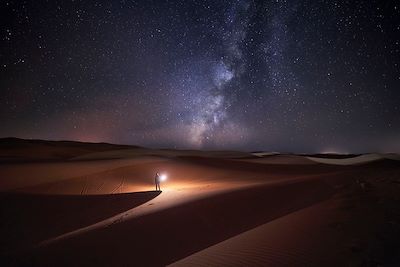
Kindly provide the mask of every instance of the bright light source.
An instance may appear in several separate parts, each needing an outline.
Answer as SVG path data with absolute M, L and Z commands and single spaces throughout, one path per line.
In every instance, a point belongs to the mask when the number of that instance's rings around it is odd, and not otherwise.
M 167 175 L 166 174 L 162 174 L 160 177 L 160 181 L 162 182 L 166 180 L 167 180 Z

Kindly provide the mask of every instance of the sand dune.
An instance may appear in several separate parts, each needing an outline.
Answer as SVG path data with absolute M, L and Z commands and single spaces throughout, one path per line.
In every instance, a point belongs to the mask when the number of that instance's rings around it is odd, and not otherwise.
M 279 155 L 281 153 L 275 152 L 254 152 L 251 154 L 258 157 L 262 157 L 275 155 Z
M 363 164 L 383 159 L 386 158 L 381 155 L 377 154 L 364 154 L 366 155 L 362 155 L 348 158 L 330 158 L 312 157 L 308 157 L 306 158 L 319 163 L 320 163 L 336 165 L 348 165 Z
M 268 164 L 274 164 L 293 165 L 301 165 L 312 164 L 316 164 L 316 162 L 309 159 L 303 156 L 293 155 L 271 155 L 265 156 L 261 157 L 248 159 L 239 159 L 242 161 L 257 163 Z
M 396 160 L 399 161 L 400 159 L 400 155 L 398 154 L 391 153 L 389 154 L 383 154 L 384 158 L 392 160 Z
M 119 159 L 140 157 L 147 156 L 153 156 L 166 158 L 170 158 L 182 156 L 186 156 L 214 158 L 239 158 L 252 157 L 251 153 L 242 152 L 238 151 L 207 151 L 185 150 L 179 150 L 157 149 L 137 148 L 132 149 L 125 149 L 106 151 L 100 152 L 90 153 L 73 158 L 73 160 L 88 160 L 111 159 Z
M 224 241 L 176 262 L 168 266 L 263 266 L 340 266 L 339 263 L 343 255 L 336 255 L 324 261 L 326 255 L 323 252 L 337 245 L 338 238 L 335 238 L 335 231 L 330 229 L 322 235 L 319 232 L 324 225 L 328 223 L 331 218 L 327 217 L 324 203 L 294 212 Z M 315 238 L 318 234 L 323 237 L 330 236 L 325 240 Z
M 122 194 L 84 196 L 72 195 L 47 195 L 8 193 L 4 193 L 0 195 L 2 202 L 0 203 L 2 220 L 0 224 L 0 232 L 2 237 L 0 243 L 2 253 L 5 253 L 32 247 L 44 240 L 83 227 L 87 226 L 133 208 L 146 202 L 159 195 L 159 192 L 150 191 Z
M 64 167 L 59 164 L 55 167 L 50 176 L 45 176 L 35 179 L 25 181 L 23 176 L 15 175 L 27 172 L 19 168 L 8 171 L 10 178 L 14 178 L 11 182 L 18 185 L 17 192 L 49 194 L 70 194 L 74 195 L 93 194 L 111 194 L 153 190 L 153 176 L 156 171 L 166 172 L 170 177 L 167 185 L 171 188 L 178 188 L 187 186 L 219 182 L 263 182 L 267 179 L 273 180 L 287 178 L 297 175 L 295 177 L 327 173 L 337 170 L 328 166 L 308 168 L 293 165 L 290 169 L 282 169 L 279 164 L 266 165 L 258 163 L 237 161 L 229 159 L 219 159 L 199 157 L 181 157 L 176 159 L 145 158 L 145 161 L 140 158 L 120 161 L 98 161 L 80 162 L 75 166 L 71 163 L 67 163 Z M 86 164 L 94 164 L 87 172 L 83 172 Z M 83 175 L 65 177 L 67 173 L 74 174 L 83 174 Z M 16 177 L 20 178 L 22 182 L 18 183 Z M 42 170 L 49 165 L 44 165 Z M 34 181 L 38 184 L 31 185 Z M 120 168 L 117 163 L 122 164 Z M 98 166 L 97 172 L 95 166 Z
M 56 161 L 69 159 L 84 154 L 102 151 L 131 148 L 139 148 L 134 146 L 118 145 L 103 143 L 85 143 L 69 141 L 55 141 L 33 140 L 27 140 L 15 138 L 0 138 L 0 162 L 20 162 L 43 161 Z
M 369 155 L 338 157 L 287 155 L 270 155 L 256 158 L 246 153 L 220 152 L 166 151 L 148 154 L 149 149 L 137 148 L 89 153 L 63 160 L 28 163 L 2 163 L 0 170 L 0 214 L 2 219 L 0 223 L 0 263 L 4 266 L 74 266 L 78 263 L 85 266 L 164 266 L 169 264 L 183 266 L 340 266 L 348 264 L 358 266 L 374 266 L 383 263 L 400 262 L 395 244 L 400 230 L 400 219 L 397 215 L 400 189 L 399 163 L 396 155 Z M 169 180 L 162 185 L 163 193 L 154 192 L 153 178 L 156 170 L 169 174 Z M 146 152 L 132 156 L 133 150 Z
M 0 169 L 0 192 L 3 191 L 13 190 L 25 187 L 39 185 L 46 183 L 52 183 L 70 178 L 85 176 L 123 166 L 132 166 L 150 161 L 148 157 L 144 157 L 142 158 L 119 160 L 85 161 L 75 162 L 47 162 L 43 163 L 37 162 L 33 163 L 13 164 L 3 164 Z M 161 161 L 164 159 L 156 158 L 152 158 L 150 162 L 156 162 Z
M 393 162 L 380 163 L 382 164 L 367 165 L 365 170 L 346 173 L 334 179 L 328 178 L 333 188 L 340 188 L 335 196 L 310 207 L 294 212 L 267 223 L 193 254 L 168 266 L 396 266 L 400 259 L 400 248 L 396 245 L 400 231 L 400 218 L 389 211 L 396 207 L 399 200 L 398 196 L 399 188 L 393 188 L 393 182 L 400 182 L 398 174 L 399 165 Z M 390 227 L 386 215 L 391 218 Z M 355 183 L 354 178 L 362 180 Z M 379 235 L 379 239 L 374 238 Z
M 172 262 L 199 250 L 226 239 L 268 221 L 326 198 L 334 192 L 320 181 L 310 180 L 308 181 L 285 182 L 281 184 L 258 186 L 237 190 L 229 191 L 223 194 L 216 194 L 159 211 L 130 219 L 128 213 L 126 219 L 119 223 L 80 234 L 40 248 L 35 254 L 35 261 L 49 265 L 58 262 L 61 256 L 64 264 L 71 265 L 79 259 L 80 263 L 87 264 L 91 263 L 94 258 L 102 265 L 114 264 L 119 265 L 126 261 L 123 255 L 127 255 L 131 251 L 135 251 L 135 262 L 140 265 L 159 266 Z M 71 255 L 67 258 L 63 258 L 63 252 L 67 247 Z M 162 252 L 157 253 L 157 257 L 151 257 L 156 248 L 162 248 Z M 264 212 L 255 212 L 253 211 L 261 208 Z M 275 203 L 282 202 L 281 206 Z M 142 240 L 138 244 L 136 240 Z M 290 195 L 290 200 L 286 199 Z

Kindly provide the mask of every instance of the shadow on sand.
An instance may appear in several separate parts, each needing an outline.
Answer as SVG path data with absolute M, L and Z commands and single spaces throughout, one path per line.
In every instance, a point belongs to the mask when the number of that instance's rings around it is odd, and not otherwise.
M 15 193 L 0 193 L 0 234 L 1 238 L 0 245 L 0 255 L 17 250 L 28 248 L 44 240 L 79 228 L 84 227 L 118 214 L 138 206 L 158 196 L 162 192 L 150 191 L 145 192 L 140 192 L 106 195 L 47 195 Z
M 27 259 L 30 266 L 72 266 L 77 263 L 86 266 L 164 266 L 198 251 L 279 217 L 308 206 L 328 198 L 333 194 L 332 188 L 323 182 L 316 180 L 310 180 L 279 185 L 267 185 L 230 192 L 201 199 L 152 213 L 116 224 L 110 227 L 99 229 L 38 249 Z

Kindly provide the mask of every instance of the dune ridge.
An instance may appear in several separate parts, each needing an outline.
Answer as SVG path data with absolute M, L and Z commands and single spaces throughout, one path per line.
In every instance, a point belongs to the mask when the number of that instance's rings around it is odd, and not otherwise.
M 273 185 L 256 186 L 240 190 L 229 191 L 223 194 L 217 194 L 166 209 L 129 220 L 129 218 L 120 223 L 62 240 L 40 249 L 36 255 L 40 256 L 34 260 L 41 262 L 41 259 L 45 259 L 45 264 L 51 264 L 54 260 L 59 258 L 66 247 L 74 256 L 67 259 L 63 257 L 63 262 L 67 265 L 72 264 L 78 257 L 81 263 L 89 263 L 94 257 L 86 252 L 82 255 L 81 251 L 85 251 L 92 246 L 96 252 L 96 258 L 102 265 L 123 263 L 115 260 L 132 250 L 137 253 L 136 262 L 151 266 L 157 266 L 172 262 L 201 249 L 275 218 L 312 204 L 330 196 L 333 191 L 328 185 L 316 180 L 302 180 Z M 292 196 L 291 200 L 285 204 L 277 206 L 267 199 L 276 200 L 287 198 L 288 193 Z M 165 251 L 156 258 L 151 258 L 151 251 L 155 244 Z M 249 207 L 258 208 L 264 208 L 267 212 L 254 213 Z M 122 239 L 124 244 L 130 244 L 130 247 L 122 247 L 117 245 Z M 232 222 L 236 222 L 231 227 L 227 227 L 226 222 Z M 113 251 L 112 255 L 107 252 L 118 246 L 117 251 Z M 139 244 L 135 243 L 136 238 L 143 241 Z M 125 235 L 126 231 L 131 232 L 130 236 Z M 184 225 L 192 226 L 185 229 Z M 158 223 L 161 217 L 162 224 Z M 265 203 L 271 203 L 265 207 Z M 195 244 L 191 240 L 196 240 Z
M 54 146 L 61 150 L 66 146 L 79 147 L 79 154 L 69 152 L 61 156 L 48 154 L 41 160 L 20 155 L 24 161 L 1 162 L 0 175 L 0 231 L 2 238 L 0 245 L 0 262 L 2 266 L 75 266 L 78 262 L 83 265 L 109 266 L 113 265 L 164 266 L 170 264 L 178 266 L 341 266 L 347 264 L 366 266 L 397 262 L 396 237 L 400 230 L 400 219 L 397 215 L 399 196 L 399 178 L 400 162 L 397 154 L 333 155 L 253 154 L 230 151 L 186 151 L 162 150 L 133 147 L 120 148 L 102 144 L 90 144 L 86 149 L 85 144 L 40 142 L 32 146 L 21 144 L 20 150 L 34 154 L 35 150 L 54 151 L 43 147 Z M 154 175 L 156 171 L 168 173 L 168 180 L 161 185 L 162 193 L 154 192 Z M 10 154 L 8 148 L 1 155 Z

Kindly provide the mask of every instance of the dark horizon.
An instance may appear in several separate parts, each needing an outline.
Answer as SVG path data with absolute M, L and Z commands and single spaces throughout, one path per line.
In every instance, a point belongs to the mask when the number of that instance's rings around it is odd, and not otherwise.
M 244 0 L 224 1 L 121 1 L 115 2 L 101 1 L 94 3 L 86 1 L 5 1 L 0 4 L 0 137 L 14 136 L 27 139 L 68 140 L 138 145 L 146 147 L 209 150 L 273 151 L 288 153 L 338 153 L 343 154 L 376 153 L 400 153 L 400 62 L 400 5 L 393 1 L 326 1 L 318 2 L 305 0 L 271 1 Z
M 398 152 L 392 151 L 367 151 L 355 153 L 342 152 L 338 151 L 302 151 L 298 152 L 288 151 L 266 150 L 251 150 L 229 149 L 203 149 L 171 147 L 155 146 L 143 146 L 139 144 L 113 143 L 109 142 L 105 142 L 97 141 L 99 142 L 83 141 L 76 140 L 58 139 L 45 139 L 27 138 L 13 137 L 7 136 L 9 137 L 0 137 L 0 141 L 7 141 L 9 146 L 11 141 L 15 141 L 42 142 L 66 142 L 86 144 L 102 144 L 116 146 L 138 148 L 160 150 L 179 150 L 183 151 L 187 150 L 202 151 L 206 152 L 208 151 L 212 152 L 213 151 L 217 152 L 220 151 L 233 151 L 249 153 L 275 153 L 285 155 L 291 155 L 289 154 L 298 155 L 325 155 L 323 154 L 330 155 L 328 154 L 337 155 L 353 155 L 376 154 L 399 154 Z

